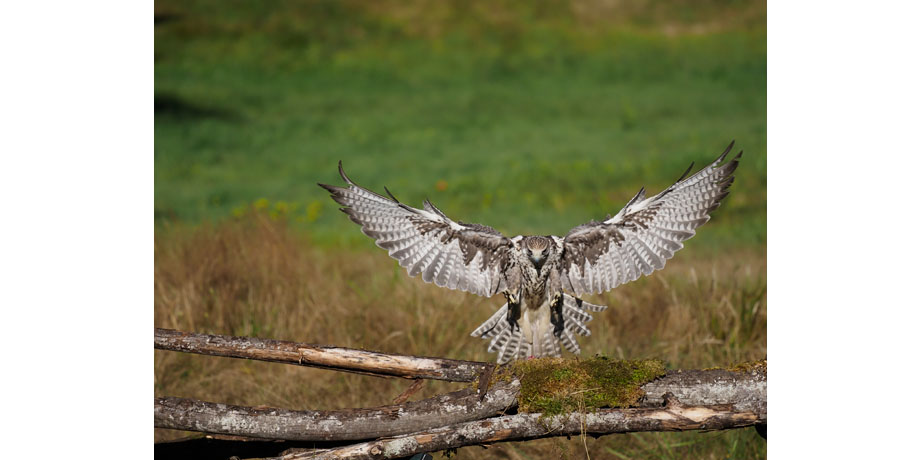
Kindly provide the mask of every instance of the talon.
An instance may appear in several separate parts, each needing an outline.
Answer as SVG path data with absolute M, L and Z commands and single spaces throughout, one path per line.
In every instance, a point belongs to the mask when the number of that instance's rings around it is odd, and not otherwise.
M 564 326 L 561 322 L 557 322 L 554 326 L 554 332 L 553 330 L 554 335 L 558 338 L 561 338 L 564 330 Z
M 563 333 L 565 320 L 562 311 L 563 304 L 561 301 L 562 295 L 558 293 L 553 295 L 551 303 L 551 322 L 554 326 L 554 334 L 557 338 L 561 338 Z
M 508 302 L 508 309 L 506 318 L 511 328 L 513 333 L 516 329 L 521 329 L 516 320 L 520 317 L 520 297 L 510 292 L 506 294 Z
M 563 297 L 562 293 L 554 293 L 551 299 L 551 305 L 554 307 L 558 307 L 562 305 L 563 301 Z
M 514 332 L 516 328 L 520 330 L 520 327 L 517 321 L 516 313 L 517 312 L 513 310 L 509 310 L 509 312 L 507 316 L 507 320 L 511 328 L 511 331 Z

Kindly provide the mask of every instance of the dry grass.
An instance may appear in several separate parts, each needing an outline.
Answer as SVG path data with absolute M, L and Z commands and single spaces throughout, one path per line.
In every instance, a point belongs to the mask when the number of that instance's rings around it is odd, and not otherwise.
M 494 360 L 486 351 L 486 341 L 468 336 L 502 301 L 446 290 L 412 279 L 380 250 L 350 251 L 312 247 L 306 236 L 266 217 L 257 215 L 209 228 L 158 228 L 155 244 L 155 326 L 189 331 L 253 336 L 403 353 L 477 360 Z M 670 367 L 699 368 L 764 358 L 766 354 L 766 261 L 763 249 L 687 257 L 676 256 L 663 271 L 589 300 L 611 306 L 590 324 L 594 336 L 581 341 L 584 355 L 600 353 L 619 358 L 659 358 Z M 410 383 L 276 364 L 155 351 L 155 394 L 245 405 L 265 405 L 301 409 L 327 409 L 387 404 Z M 739 439 L 755 441 L 756 435 L 711 433 L 694 435 L 658 434 L 606 437 L 586 442 L 592 458 L 689 455 L 699 438 L 712 446 L 692 453 L 725 457 L 727 449 L 737 447 Z M 555 455 L 560 449 L 581 458 L 585 454 L 580 440 L 560 441 L 544 440 L 460 453 L 460 458 L 527 458 Z M 458 388 L 456 384 L 429 381 L 415 399 Z M 186 435 L 168 430 L 155 430 L 157 442 Z M 746 451 L 745 456 L 765 456 L 765 447 Z

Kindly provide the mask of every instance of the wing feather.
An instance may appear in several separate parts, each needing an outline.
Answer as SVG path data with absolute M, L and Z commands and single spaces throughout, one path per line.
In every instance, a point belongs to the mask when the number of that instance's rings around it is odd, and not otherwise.
M 341 210 L 354 222 L 360 225 L 363 233 L 371 238 L 413 276 L 421 274 L 424 282 L 433 282 L 439 286 L 462 290 L 484 296 L 491 296 L 503 289 L 502 274 L 513 247 L 510 240 L 491 227 L 453 221 L 426 199 L 421 210 L 399 202 L 387 189 L 388 198 L 361 187 L 347 177 L 340 162 L 339 171 L 347 187 L 318 184 L 329 191 L 336 202 L 344 206 Z
M 728 193 L 741 153 L 727 162 L 723 162 L 733 146 L 733 141 L 717 160 L 687 178 L 692 166 L 674 184 L 655 196 L 647 198 L 643 187 L 616 215 L 601 222 L 591 222 L 574 228 L 565 236 L 562 262 L 564 274 L 563 285 L 578 295 L 603 292 L 664 267 L 666 261 L 684 246 L 682 242 L 694 236 L 697 228 L 710 220 L 710 213 L 717 208 Z

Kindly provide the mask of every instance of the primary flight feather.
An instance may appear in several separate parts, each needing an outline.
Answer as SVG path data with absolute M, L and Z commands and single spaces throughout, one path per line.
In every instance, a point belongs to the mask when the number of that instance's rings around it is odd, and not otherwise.
M 387 189 L 387 198 L 357 185 L 348 177 L 339 161 L 339 173 L 348 186 L 343 187 L 321 184 L 349 217 L 371 238 L 413 276 L 421 274 L 423 281 L 488 297 L 502 292 L 507 302 L 471 335 L 490 339 L 489 351 L 498 353 L 498 363 L 529 356 L 561 356 L 561 346 L 574 353 L 581 351 L 574 335 L 591 335 L 585 324 L 593 318 L 589 312 L 598 312 L 608 308 L 583 301 L 578 297 L 590 293 L 602 293 L 660 269 L 695 231 L 726 196 L 741 154 L 723 163 L 733 145 L 733 141 L 713 163 L 687 178 L 693 164 L 678 181 L 657 195 L 646 198 L 644 187 L 616 215 L 601 222 L 594 221 L 575 227 L 564 236 L 519 236 L 508 238 L 489 226 L 453 221 L 426 199 L 421 210 L 402 204 Z

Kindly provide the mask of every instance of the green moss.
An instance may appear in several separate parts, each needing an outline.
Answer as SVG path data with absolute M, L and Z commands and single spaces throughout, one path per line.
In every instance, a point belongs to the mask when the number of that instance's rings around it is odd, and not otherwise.
M 727 367 L 718 367 L 708 368 L 704 370 L 724 370 L 734 372 L 748 373 L 750 372 L 759 371 L 766 372 L 767 366 L 767 360 L 765 359 L 755 361 L 749 361 L 743 362 Z
M 521 382 L 521 391 L 519 397 L 519 409 L 523 412 L 541 412 L 547 415 L 553 415 L 575 411 L 588 411 L 603 407 L 627 407 L 636 403 L 643 394 L 640 386 L 664 374 L 664 364 L 658 360 L 612 360 L 605 357 L 595 357 L 588 359 L 539 358 L 514 362 L 498 371 L 492 380 L 510 380 L 511 376 L 517 376 Z
M 762 370 L 766 373 L 767 363 L 766 359 L 762 359 L 764 360 L 743 362 L 731 367 L 726 369 L 727 370 L 737 372 L 744 372 L 744 373 Z

